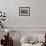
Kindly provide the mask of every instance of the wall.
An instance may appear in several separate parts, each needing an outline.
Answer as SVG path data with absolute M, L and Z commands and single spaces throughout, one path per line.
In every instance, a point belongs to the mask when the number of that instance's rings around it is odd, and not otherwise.
M 46 0 L 0 0 L 0 9 L 5 12 L 6 12 L 7 18 L 8 20 L 6 24 L 5 22 L 6 25 L 4 26 L 8 27 L 8 30 L 10 28 L 13 32 L 13 30 L 16 31 L 20 31 L 20 36 L 24 34 L 27 34 L 29 32 L 30 34 L 31 31 L 46 31 L 46 7 L 45 3 L 46 5 Z M 21 7 L 22 6 L 27 6 L 31 7 L 32 5 L 32 14 L 31 12 L 30 16 L 19 16 L 19 7 Z M 18 36 L 16 33 L 16 38 Z M 11 28 L 12 27 L 14 28 Z M 16 27 L 16 28 L 15 29 L 15 27 Z M 24 32 L 23 33 L 23 31 L 24 31 Z M 25 33 L 25 31 L 26 31 L 26 32 Z M 18 39 L 17 38 L 17 40 L 18 40 Z M 17 46 L 18 46 L 18 45 L 17 44 Z M 45 33 L 46 33 L 46 32 L 45 32 Z
M 32 8 L 32 12 L 33 10 L 32 15 L 32 26 L 35 26 L 46 27 L 46 20 L 45 22 L 46 18 L 46 12 L 45 14 L 46 10 L 46 4 L 45 6 L 46 2 L 45 4 L 46 0 L 33 0 L 32 6 L 33 4 Z
M 13 32 L 13 30 L 16 31 L 20 31 L 20 36 L 28 33 L 29 32 L 30 34 L 31 31 L 46 31 L 46 7 L 45 3 L 46 5 L 46 0 L 0 0 L 0 9 L 5 12 L 6 12 L 7 18 L 8 21 L 5 23 L 5 26 L 9 28 L 8 29 L 10 28 Z M 32 13 L 29 15 L 31 16 L 19 16 L 19 7 L 23 6 L 21 7 L 26 6 L 31 7 L 32 5 Z M 18 38 L 18 35 L 16 33 L 16 37 Z M 16 45 L 18 46 L 17 43 Z M 29 10 L 31 11 L 31 9 Z M 23 31 L 24 31 L 24 32 L 23 33 Z M 26 31 L 26 32 L 25 33 L 25 31 Z M 46 32 L 45 32 L 45 33 L 46 33 Z M 18 39 L 17 39 L 17 40 L 18 40 Z
M 30 4 L 31 6 L 31 1 L 27 2 L 29 1 L 25 0 L 24 1 L 22 0 L 18 1 L 20 0 L 16 1 L 18 0 L 6 0 L 8 1 L 4 0 L 1 0 L 0 4 L 1 8 L 0 9 L 3 11 L 5 11 L 7 16 L 8 22 L 6 25 L 7 27 L 11 27 L 22 26 L 29 25 L 27 24 L 31 22 L 29 21 L 30 19 L 29 15 L 28 17 L 24 16 L 26 17 L 22 16 L 24 17 L 19 16 L 19 7 L 26 6 L 24 7 L 29 7 L 27 6 L 31 7 Z M 19 5 L 18 6 L 18 4 L 19 4 Z M 24 20 L 25 20 L 25 21 L 24 22 Z M 27 21 L 28 21 L 28 22 L 27 23 Z M 23 23 L 23 24 L 22 25 L 22 23 Z
M 46 5 L 46 0 L 0 0 L 0 9 L 5 12 L 6 12 L 7 17 L 8 21 L 6 25 L 8 27 L 46 27 L 46 7 L 45 3 Z M 30 13 L 30 16 L 19 16 L 19 7 L 22 7 L 25 6 L 31 7 L 32 5 L 32 13 Z

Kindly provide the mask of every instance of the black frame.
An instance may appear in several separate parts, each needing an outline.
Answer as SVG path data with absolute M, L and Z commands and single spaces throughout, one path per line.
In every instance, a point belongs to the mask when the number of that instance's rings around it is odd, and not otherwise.
M 19 7 L 19 16 L 30 16 L 30 7 Z M 29 10 L 27 12 L 29 13 L 26 15 L 22 15 L 21 10 L 24 10 L 25 9 Z

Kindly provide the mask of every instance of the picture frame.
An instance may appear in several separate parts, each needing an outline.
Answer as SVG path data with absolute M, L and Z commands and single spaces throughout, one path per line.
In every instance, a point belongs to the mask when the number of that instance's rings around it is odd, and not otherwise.
M 30 7 L 19 7 L 19 16 L 30 16 Z

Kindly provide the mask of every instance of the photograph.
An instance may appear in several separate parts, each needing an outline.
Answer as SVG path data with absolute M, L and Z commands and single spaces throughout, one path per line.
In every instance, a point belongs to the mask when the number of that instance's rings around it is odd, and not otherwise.
M 30 7 L 19 7 L 19 16 L 30 16 Z

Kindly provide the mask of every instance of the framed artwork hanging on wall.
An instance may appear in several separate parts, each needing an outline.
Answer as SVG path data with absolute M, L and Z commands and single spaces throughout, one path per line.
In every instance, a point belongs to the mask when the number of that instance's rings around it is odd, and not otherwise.
M 30 7 L 19 7 L 19 16 L 30 16 Z

